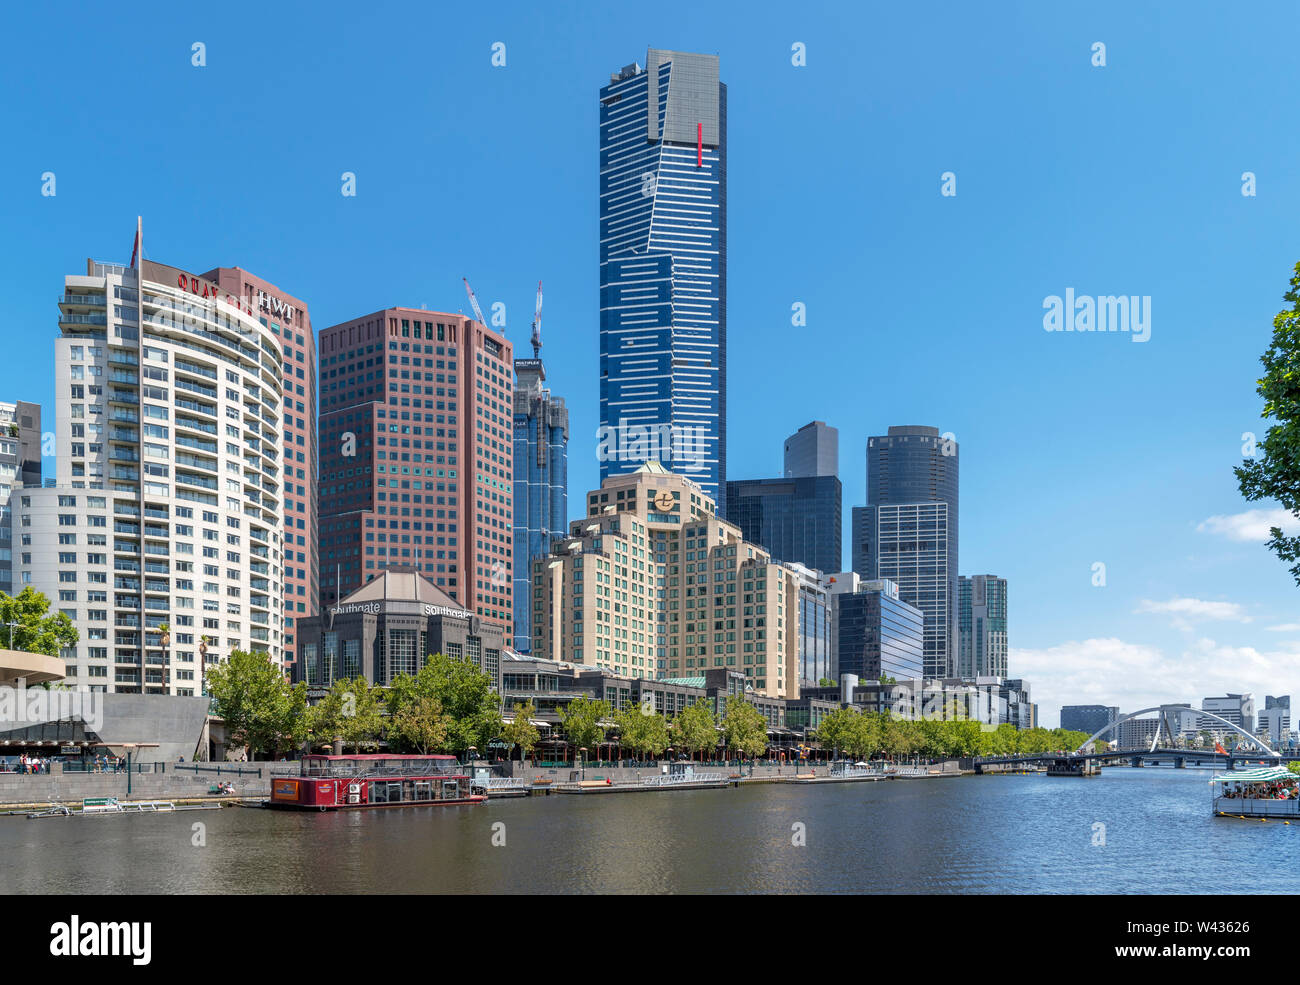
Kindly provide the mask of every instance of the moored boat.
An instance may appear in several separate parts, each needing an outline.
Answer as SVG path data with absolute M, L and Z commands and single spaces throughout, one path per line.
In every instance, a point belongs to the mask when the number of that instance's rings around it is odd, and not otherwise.
M 412 755 L 366 754 L 362 755 L 310 755 L 303 758 L 299 776 L 272 778 L 270 799 L 264 802 L 267 807 L 295 809 L 334 810 L 484 803 L 486 796 L 473 793 L 472 780 L 453 755 Z
M 1273 766 L 1227 772 L 1216 775 L 1209 781 L 1212 793 L 1212 808 L 1215 816 L 1246 818 L 1274 818 L 1287 819 L 1300 818 L 1300 777 L 1285 767 Z

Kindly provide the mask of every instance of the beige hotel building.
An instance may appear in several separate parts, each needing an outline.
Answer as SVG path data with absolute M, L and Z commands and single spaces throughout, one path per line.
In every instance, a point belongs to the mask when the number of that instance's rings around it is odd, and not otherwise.
M 570 537 L 555 540 L 551 555 L 532 562 L 533 656 L 609 670 L 635 678 L 672 679 L 702 677 L 707 669 L 722 668 L 743 672 L 755 691 L 774 697 L 798 698 L 798 582 L 794 572 L 772 561 L 765 549 L 743 541 L 739 528 L 716 515 L 714 502 L 697 483 L 668 471 L 656 462 L 648 462 L 633 473 L 608 477 L 600 488 L 587 494 L 587 518 L 570 523 Z

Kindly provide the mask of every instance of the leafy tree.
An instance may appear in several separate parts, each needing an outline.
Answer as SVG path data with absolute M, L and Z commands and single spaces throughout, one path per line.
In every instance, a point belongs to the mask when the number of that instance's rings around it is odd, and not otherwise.
M 834 754 L 848 749 L 854 727 L 854 719 L 861 714 L 857 710 L 849 708 L 841 708 L 827 714 L 816 728 L 816 735 L 822 748 Z
M 642 759 L 648 754 L 658 756 L 669 746 L 669 729 L 667 721 L 663 716 L 653 711 L 646 711 L 642 705 L 629 703 L 625 708 L 615 714 L 614 719 L 618 725 L 620 734 L 620 744 L 629 749 Z
M 818 680 L 818 687 L 830 687 L 837 686 L 837 682 L 831 679 L 823 677 Z
M 420 695 L 408 701 L 389 719 L 389 735 L 399 738 L 404 745 L 424 754 L 444 748 L 447 740 L 449 721 L 437 699 L 427 695 Z
M 867 760 L 880 749 L 883 741 L 883 734 L 880 722 L 876 714 L 858 713 L 850 720 L 845 749 L 854 759 Z
M 383 691 L 369 684 L 363 676 L 350 680 L 345 678 L 337 680 L 321 702 L 312 710 L 312 731 L 320 740 L 331 741 L 336 738 L 341 740 L 346 748 L 349 744 L 355 752 L 360 752 L 362 745 L 375 747 L 382 728 Z
M 695 754 L 716 748 L 718 741 L 715 717 L 707 701 L 697 700 L 678 713 L 672 723 L 672 736 L 675 743 L 690 752 L 692 759 Z
M 14 597 L 0 591 L 0 621 L 5 624 L 1 630 L 6 648 L 57 657 L 62 648 L 76 646 L 80 635 L 69 618 L 62 612 L 48 614 L 50 602 L 44 594 L 27 585 L 19 595 Z
M 501 734 L 502 722 L 492 678 L 467 659 L 435 654 L 429 656 L 424 666 L 414 675 L 403 673 L 394 678 L 388 690 L 387 705 L 391 716 L 398 715 L 407 703 L 423 697 L 436 699 L 448 720 L 447 735 L 442 747 L 461 753 L 471 746 L 484 750 L 491 739 Z
M 282 751 L 305 734 L 307 719 L 306 684 L 291 686 L 280 667 L 276 666 L 265 652 L 232 650 L 227 661 L 211 665 L 206 669 L 205 680 L 207 691 L 215 699 L 217 715 L 224 719 L 232 739 L 237 743 L 248 746 L 253 753 Z
M 519 746 L 521 753 L 521 760 L 526 759 L 541 737 L 538 728 L 531 723 L 536 713 L 536 703 L 530 699 L 527 703 L 515 703 L 515 718 L 504 723 L 502 734 L 509 746 L 508 754 L 512 756 L 514 747 Z
M 757 757 L 765 751 L 768 744 L 766 720 L 754 705 L 740 697 L 732 695 L 727 701 L 722 721 L 723 739 L 726 746 L 746 756 Z
M 1260 361 L 1264 367 L 1264 375 L 1258 379 L 1256 391 L 1264 401 L 1262 418 L 1276 421 L 1257 444 L 1257 457 L 1244 459 L 1242 465 L 1234 469 L 1241 493 L 1248 501 L 1275 500 L 1294 516 L 1300 517 L 1300 263 L 1297 263 L 1284 299 L 1290 306 L 1274 316 L 1272 341 Z M 1267 547 L 1285 562 L 1294 562 L 1289 569 L 1296 583 L 1300 585 L 1300 536 L 1286 536 L 1279 527 L 1272 527 Z
M 601 721 L 610 719 L 613 713 L 608 701 L 591 699 L 584 695 L 580 695 L 569 702 L 567 706 L 559 711 L 559 715 L 569 741 L 575 750 L 582 748 L 592 750 L 605 739 L 606 727 L 600 724 Z

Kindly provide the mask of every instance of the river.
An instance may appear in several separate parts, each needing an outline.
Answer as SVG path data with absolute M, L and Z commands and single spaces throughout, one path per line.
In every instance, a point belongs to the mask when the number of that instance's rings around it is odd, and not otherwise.
M 1024 775 L 817 785 L 762 784 L 734 789 L 498 800 L 476 807 L 419 808 L 320 814 L 244 809 L 152 815 L 44 819 L 0 818 L 0 889 L 7 893 L 644 893 L 1291 893 L 1298 887 L 1292 867 L 1300 825 L 1211 817 L 1206 770 L 1116 768 L 1089 779 Z

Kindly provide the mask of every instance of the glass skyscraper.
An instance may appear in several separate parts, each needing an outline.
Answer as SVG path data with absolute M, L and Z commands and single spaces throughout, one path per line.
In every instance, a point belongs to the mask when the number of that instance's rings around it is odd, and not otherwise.
M 959 646 L 956 675 L 960 677 L 991 676 L 1006 677 L 1008 644 L 1007 623 L 1008 586 L 1006 579 L 991 575 L 978 575 L 971 577 L 961 576 L 959 580 Z
M 924 615 L 919 609 L 900 599 L 897 586 L 887 580 L 863 585 L 859 591 L 835 595 L 837 644 L 837 674 L 855 674 L 864 682 L 876 681 L 883 676 L 897 681 L 921 678 L 923 667 L 923 635 Z
M 828 574 L 840 571 L 842 558 L 842 485 L 834 474 L 790 479 L 735 480 L 727 482 L 727 519 L 741 528 L 744 538 L 767 549 L 775 560 L 799 563 Z
M 718 56 L 649 49 L 645 67 L 632 63 L 614 74 L 600 92 L 600 429 L 597 441 L 601 480 L 635 471 L 642 462 L 654 460 L 700 484 L 725 516 L 726 428 L 726 87 L 720 83 Z
M 513 647 L 520 653 L 531 653 L 531 572 L 533 559 L 546 557 L 550 552 L 552 539 L 567 536 L 567 445 L 569 434 L 569 418 L 565 400 L 554 396 L 543 384 L 547 377 L 539 354 L 537 359 L 515 359 L 516 384 L 513 419 L 514 463 L 514 523 L 513 532 L 514 626 Z
M 957 442 L 930 426 L 889 427 L 887 435 L 869 437 L 867 451 L 868 505 L 854 508 L 852 521 L 853 569 L 866 580 L 887 579 L 897 583 L 901 598 L 925 613 L 925 677 L 953 677 L 958 649 L 958 488 L 959 452 Z

